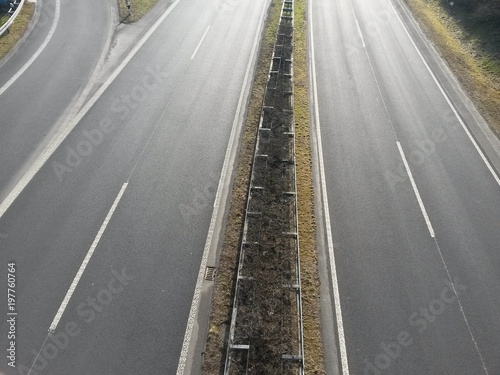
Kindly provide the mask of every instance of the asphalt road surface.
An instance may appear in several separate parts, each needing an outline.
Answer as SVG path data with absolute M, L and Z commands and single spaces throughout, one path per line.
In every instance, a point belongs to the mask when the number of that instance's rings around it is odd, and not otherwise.
M 4 354 L 0 360 L 0 371 L 8 375 L 21 373 L 42 374 L 176 374 L 205 244 L 221 175 L 229 175 L 226 153 L 233 129 L 239 128 L 264 16 L 269 1 L 241 0 L 181 1 L 173 3 L 150 31 L 145 33 L 137 49 L 103 85 L 78 117 L 79 121 L 5 212 L 0 212 L 0 262 L 6 273 L 8 262 L 15 262 L 17 283 L 17 332 L 16 351 L 17 371 L 9 367 Z M 2 319 L 1 332 L 9 330 L 7 319 Z M 0 290 L 7 290 L 6 280 L 1 279 Z M 201 355 L 187 359 L 199 362 Z
M 332 223 L 325 230 L 325 252 L 330 253 L 328 271 L 331 299 L 329 332 L 335 332 L 334 346 L 325 346 L 327 357 L 338 358 L 338 365 L 329 363 L 329 374 L 458 374 L 463 375 L 500 374 L 500 185 L 495 168 L 498 145 L 468 102 L 433 50 L 428 47 L 398 1 L 382 0 L 322 0 L 313 2 L 309 20 L 312 28 L 313 70 L 313 92 L 317 106 L 316 129 L 322 133 L 318 140 L 320 147 L 318 177 L 327 214 Z
M 86 93 L 85 88 L 90 81 L 111 36 L 112 17 L 110 4 L 106 1 L 92 0 L 88 1 L 66 0 L 44 0 L 37 4 L 34 27 L 12 56 L 4 61 L 0 69 L 0 172 L 0 199 L 3 199 L 20 177 L 24 170 L 41 151 L 55 132 L 72 113 L 73 107 L 80 104 L 79 98 Z

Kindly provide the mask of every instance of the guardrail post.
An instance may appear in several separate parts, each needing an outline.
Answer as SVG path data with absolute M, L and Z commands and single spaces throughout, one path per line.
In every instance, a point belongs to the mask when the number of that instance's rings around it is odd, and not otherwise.
M 8 21 L 2 26 L 0 28 L 0 36 L 1 36 L 5 33 L 9 33 L 9 29 L 12 24 L 21 10 L 25 0 L 15 0 L 11 2 L 10 3 L 10 8 L 8 12 L 8 13 L 10 17 Z

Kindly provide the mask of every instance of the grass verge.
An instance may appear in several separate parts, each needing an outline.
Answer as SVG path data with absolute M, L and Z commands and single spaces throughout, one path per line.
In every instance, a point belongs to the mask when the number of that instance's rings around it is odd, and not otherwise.
M 263 38 L 260 48 L 259 56 L 248 109 L 243 131 L 242 141 L 239 152 L 238 166 L 231 196 L 231 204 L 225 230 L 225 235 L 219 261 L 218 270 L 212 304 L 212 308 L 206 345 L 202 373 L 208 375 L 219 374 L 224 356 L 224 337 L 230 323 L 230 315 L 232 303 L 234 282 L 237 266 L 237 259 L 243 225 L 244 214 L 252 162 L 260 116 L 267 80 L 281 9 L 279 0 L 273 0 L 270 7 Z
M 159 0 L 130 0 L 131 6 L 130 13 L 129 17 L 129 11 L 126 5 L 126 0 L 118 0 L 118 3 L 120 20 L 123 20 L 124 23 L 132 23 L 137 21 L 143 17 Z
M 301 278 L 303 313 L 305 370 L 306 374 L 324 374 L 323 353 L 320 325 L 320 288 L 317 264 L 316 237 L 316 226 L 314 214 L 314 204 L 309 111 L 307 65 L 307 0 L 295 0 L 294 51 L 294 107 L 297 189 L 298 207 L 298 219 L 300 246 L 301 268 Z
M 481 113 L 496 134 L 500 137 L 500 75 L 495 67 L 499 64 L 498 59 L 487 51 L 481 50 L 480 44 L 474 41 L 457 20 L 453 18 L 441 4 L 439 0 L 406 0 L 407 4 L 421 24 L 428 37 L 433 41 L 446 61 L 470 96 Z
M 33 15 L 35 7 L 34 3 L 25 2 L 22 9 L 18 15 L 14 22 L 10 27 L 9 32 L 0 37 L 0 60 L 8 54 L 18 41 L 22 38 L 28 27 Z

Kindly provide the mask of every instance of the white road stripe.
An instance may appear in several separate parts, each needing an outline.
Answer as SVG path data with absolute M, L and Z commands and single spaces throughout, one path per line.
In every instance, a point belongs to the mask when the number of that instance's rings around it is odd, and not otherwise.
M 390 1 L 398 16 L 398 19 L 415 49 L 420 57 L 431 76 L 461 125 L 493 176 L 496 182 L 500 185 L 500 179 L 494 170 L 468 129 L 452 102 L 448 95 L 437 78 L 420 51 L 410 34 L 400 15 L 392 1 Z M 485 375 L 489 375 L 489 372 L 476 340 L 473 333 L 467 317 L 466 315 L 459 295 L 454 287 L 452 278 L 436 238 L 434 238 L 437 249 L 451 285 L 453 285 L 453 291 L 457 298 L 460 310 L 471 337 L 471 339 L 481 361 L 482 367 Z
M 248 63 L 240 95 L 225 156 L 220 179 L 218 185 L 210 225 L 205 244 L 194 293 L 189 315 L 176 375 L 184 375 L 185 369 L 193 332 L 197 319 L 203 281 L 214 234 L 215 227 L 219 214 L 225 181 L 230 170 L 231 158 L 231 154 L 236 140 L 236 136 L 241 119 L 245 112 L 245 105 L 248 94 L 247 87 L 251 81 L 253 72 L 252 68 L 258 51 L 260 35 L 263 28 L 264 14 L 268 7 L 264 6 L 252 48 L 252 54 Z
M 193 60 L 202 44 L 205 38 L 206 37 L 211 26 L 208 26 L 199 43 L 196 48 L 191 57 L 191 60 Z
M 43 51 L 46 47 L 52 38 L 54 34 L 59 21 L 60 15 L 60 0 L 56 0 L 56 6 L 54 20 L 50 30 L 42 44 L 31 58 L 25 64 L 6 84 L 0 88 L 0 96 L 21 76 L 33 63 Z
M 47 341 L 50 336 L 50 331 L 46 336 L 46 337 L 40 349 L 34 359 L 27 375 L 31 375 L 32 372 L 35 364 L 36 364 L 39 357 Z M 35 374 L 37 375 L 40 373 L 36 372 Z M 2 375 L 1 372 L 0 375 Z
M 314 123 L 316 126 L 316 135 L 318 147 L 318 156 L 320 172 L 321 187 L 327 239 L 328 250 L 330 263 L 331 281 L 334 297 L 335 313 L 338 335 L 338 342 L 341 360 L 342 375 L 349 375 L 348 361 L 342 315 L 339 286 L 338 283 L 335 258 L 334 251 L 328 200 L 326 182 L 320 124 L 316 73 L 316 69 L 314 43 L 312 1 L 309 1 L 310 42 L 311 48 L 310 54 L 311 62 L 311 78 L 313 89 L 314 113 Z
M 448 95 L 423 56 L 410 34 L 399 13 L 394 5 L 392 1 L 389 1 L 393 7 L 395 11 L 398 16 L 397 17 L 412 44 L 420 57 L 429 73 L 447 102 L 449 106 L 460 123 L 462 127 L 473 144 L 480 156 L 483 161 L 493 176 L 498 185 L 500 185 L 500 179 L 474 138 L 470 132 L 468 128 L 462 119 L 454 105 Z
M 129 183 L 125 183 L 122 187 L 117 196 L 113 204 L 95 238 L 78 271 L 59 308 L 55 316 L 51 325 L 50 324 L 49 332 L 54 332 L 80 280 L 102 236 L 114 213 L 116 208 L 120 201 Z
M 428 215 L 422 200 L 414 179 L 410 168 L 403 150 L 401 145 L 399 141 L 397 141 L 397 146 L 401 155 L 405 168 L 410 180 L 412 186 L 420 207 L 430 233 L 431 237 L 435 238 L 435 233 Z
M 135 55 L 178 4 L 182 0 L 175 0 L 163 14 L 134 46 L 134 47 L 121 63 L 85 105 L 80 112 L 76 115 L 74 119 L 60 129 L 51 141 L 30 167 L 5 199 L 0 205 L 0 219 L 8 209 L 50 157 L 75 127 L 97 101 L 116 78 Z
M 460 296 L 456 289 L 448 267 L 445 261 L 441 250 L 436 238 L 434 238 L 435 244 L 442 263 L 447 275 L 449 281 L 453 288 L 453 292 L 456 296 L 459 307 L 461 313 L 468 330 L 470 336 L 477 353 L 480 359 L 484 373 L 484 375 L 490 375 L 487 368 L 483 357 L 481 353 L 477 342 L 475 338 L 462 304 Z
M 366 46 L 362 32 L 357 18 L 356 17 L 355 15 L 355 20 L 357 27 L 362 43 L 363 47 L 365 48 Z
M 430 234 L 432 238 L 435 238 L 435 233 L 418 190 L 408 163 L 400 143 L 391 118 L 387 105 L 381 90 L 380 85 L 376 76 L 374 67 L 368 52 L 365 48 L 365 52 L 378 90 L 389 122 L 393 131 L 394 136 L 396 140 L 397 145 L 402 158 L 413 189 L 418 201 L 421 210 L 425 220 Z M 356 19 L 356 23 L 358 23 L 354 6 L 353 2 L 351 1 L 353 12 Z

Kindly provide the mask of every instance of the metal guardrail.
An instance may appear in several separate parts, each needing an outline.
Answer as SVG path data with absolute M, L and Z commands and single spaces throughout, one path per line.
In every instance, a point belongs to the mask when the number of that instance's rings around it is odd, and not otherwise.
M 2 36 L 9 28 L 15 20 L 18 15 L 20 12 L 24 4 L 25 0 L 21 0 L 17 5 L 17 6 L 14 12 L 10 17 L 8 21 L 1 27 L 0 28 L 0 36 Z
M 294 0 L 283 0 L 279 26 L 270 67 L 253 159 L 251 177 L 245 213 L 243 236 L 240 246 L 240 252 L 224 371 L 224 375 L 239 375 L 259 373 L 278 375 L 304 375 L 303 327 L 302 322 L 302 303 L 295 161 L 295 145 L 293 103 L 293 51 Z M 265 362 L 256 367 L 259 360 Z M 267 350 L 273 347 L 272 353 Z

